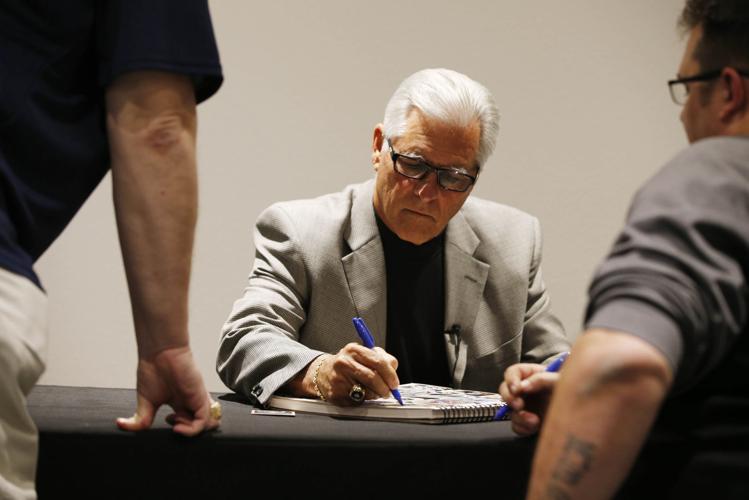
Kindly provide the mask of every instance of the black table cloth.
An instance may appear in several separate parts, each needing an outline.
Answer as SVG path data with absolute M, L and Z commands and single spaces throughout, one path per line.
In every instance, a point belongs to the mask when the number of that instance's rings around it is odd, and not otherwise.
M 297 413 L 295 417 L 260 416 L 249 413 L 254 408 L 233 394 L 214 395 L 224 406 L 221 429 L 191 439 L 175 435 L 164 421 L 169 409 L 161 408 L 153 429 L 132 434 L 116 429 L 115 418 L 133 414 L 136 398 L 134 390 L 119 389 L 37 386 L 29 397 L 29 408 L 40 432 L 40 455 L 36 485 L 41 498 L 253 498 L 257 497 L 294 498 L 305 495 L 357 498 L 384 498 L 409 494 L 425 499 L 428 495 L 490 494 L 497 498 L 522 498 L 527 482 L 535 439 L 514 437 L 508 422 L 438 425 L 346 420 Z

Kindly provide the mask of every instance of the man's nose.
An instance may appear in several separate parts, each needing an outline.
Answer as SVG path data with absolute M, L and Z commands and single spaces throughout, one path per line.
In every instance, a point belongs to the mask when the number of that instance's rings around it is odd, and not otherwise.
M 423 201 L 430 201 L 434 199 L 438 196 L 440 188 L 438 184 L 437 173 L 435 172 L 430 172 L 427 176 L 420 180 L 416 188 L 416 193 Z

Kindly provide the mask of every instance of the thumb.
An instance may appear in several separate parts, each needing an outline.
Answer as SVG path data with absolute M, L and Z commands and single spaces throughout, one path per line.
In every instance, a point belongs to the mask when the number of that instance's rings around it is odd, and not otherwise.
M 124 418 L 118 418 L 116 422 L 119 428 L 126 431 L 137 431 L 147 429 L 151 426 L 154 418 L 155 409 L 152 403 L 138 394 L 138 400 L 136 412 L 132 417 Z

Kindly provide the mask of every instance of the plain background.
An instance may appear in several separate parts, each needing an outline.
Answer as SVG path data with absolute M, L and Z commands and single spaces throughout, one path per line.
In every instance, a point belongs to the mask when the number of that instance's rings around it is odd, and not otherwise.
M 635 189 L 687 143 L 678 118 L 680 109 L 671 102 L 665 82 L 676 73 L 685 43 L 675 25 L 684 0 L 580 0 L 520 2 L 507 0 L 466 1 L 434 0 L 364 2 L 349 0 L 251 2 L 242 0 L 213 0 L 210 4 L 226 80 L 219 93 L 199 107 L 199 154 L 200 210 L 193 265 L 190 327 L 193 350 L 210 390 L 225 391 L 214 370 L 220 331 L 234 300 L 240 296 L 253 261 L 252 227 L 259 212 L 274 201 L 318 196 L 371 177 L 370 149 L 373 128 L 382 118 L 386 102 L 401 80 L 425 67 L 445 67 L 460 71 L 483 83 L 494 94 L 502 117 L 497 149 L 484 170 L 473 195 L 515 206 L 540 218 L 544 235 L 543 271 L 555 310 L 573 339 L 579 333 L 590 275 L 612 244 Z M 40 383 L 78 386 L 135 387 L 136 352 L 129 303 L 111 203 L 111 180 L 108 175 L 59 239 L 36 266 L 50 298 L 50 336 L 47 371 Z

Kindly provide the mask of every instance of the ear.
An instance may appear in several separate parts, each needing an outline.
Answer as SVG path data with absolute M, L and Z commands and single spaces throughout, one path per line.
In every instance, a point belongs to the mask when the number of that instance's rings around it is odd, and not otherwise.
M 372 152 L 372 163 L 376 172 L 379 166 L 382 162 L 381 153 L 384 141 L 384 131 L 383 124 L 378 124 L 375 128 L 373 133 Z
M 747 91 L 745 85 L 745 79 L 733 68 L 727 67 L 722 70 L 721 79 L 723 95 L 723 100 L 719 116 L 722 121 L 727 122 L 747 112 Z

